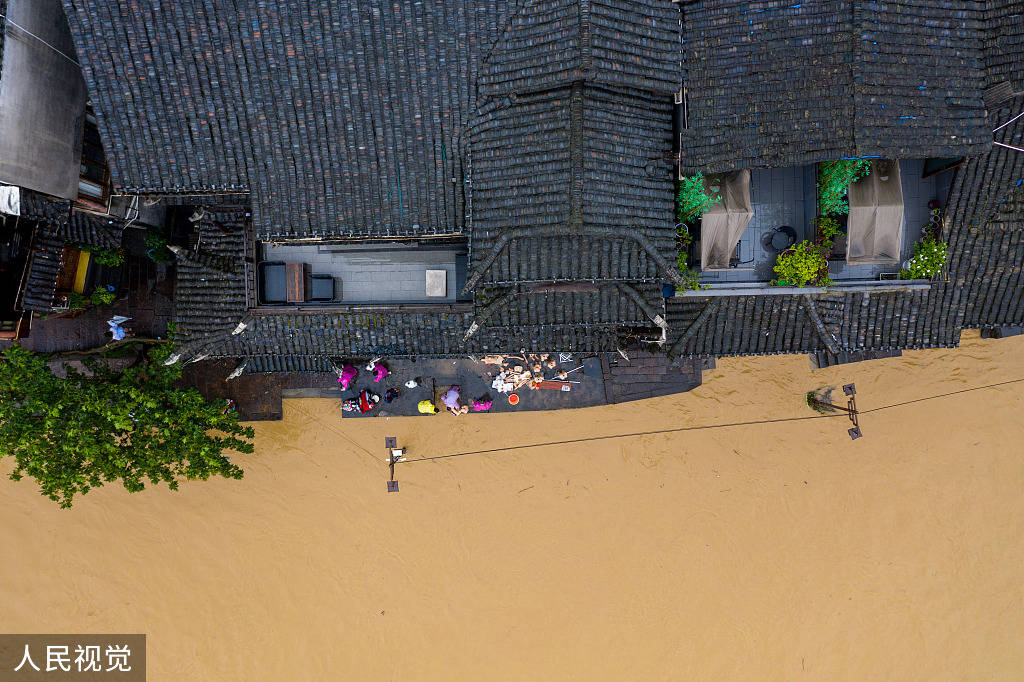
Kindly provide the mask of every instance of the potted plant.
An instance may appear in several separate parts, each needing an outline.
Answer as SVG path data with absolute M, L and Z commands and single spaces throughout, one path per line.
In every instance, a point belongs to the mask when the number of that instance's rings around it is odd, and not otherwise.
M 116 297 L 115 294 L 115 288 L 112 286 L 96 286 L 90 295 L 89 300 L 94 306 L 107 305 L 113 303 Z
M 776 279 L 771 282 L 773 286 L 785 286 L 802 287 L 810 285 L 824 285 L 828 279 L 828 266 L 826 257 L 822 250 L 821 246 L 809 240 L 804 240 L 788 249 L 780 254 L 774 267 Z
M 928 234 L 914 245 L 914 255 L 904 264 L 904 268 L 900 273 L 900 279 L 930 279 L 938 275 L 947 259 L 947 244 L 933 234 Z
M 792 286 L 796 287 L 813 286 L 828 286 L 832 284 L 828 267 L 828 256 L 833 249 L 835 237 L 840 233 L 838 222 L 830 218 L 819 218 L 816 223 L 816 237 L 814 241 L 805 240 L 787 249 L 779 255 L 774 270 L 777 278 L 770 283 L 775 286 Z

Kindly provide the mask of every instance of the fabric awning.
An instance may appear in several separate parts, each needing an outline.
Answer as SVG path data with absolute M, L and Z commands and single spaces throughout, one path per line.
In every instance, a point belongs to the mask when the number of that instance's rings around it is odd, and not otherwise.
M 701 231 L 701 269 L 727 269 L 733 253 L 743 233 L 754 214 L 751 204 L 750 183 L 750 171 L 745 169 L 722 176 L 709 176 L 705 181 L 706 188 L 718 184 L 722 200 L 708 208 L 702 216 Z
M 848 194 L 850 207 L 848 222 L 846 260 L 851 265 L 897 264 L 900 260 L 903 227 L 904 205 L 899 165 L 897 161 L 887 160 L 872 161 L 871 171 L 869 175 L 850 186 Z

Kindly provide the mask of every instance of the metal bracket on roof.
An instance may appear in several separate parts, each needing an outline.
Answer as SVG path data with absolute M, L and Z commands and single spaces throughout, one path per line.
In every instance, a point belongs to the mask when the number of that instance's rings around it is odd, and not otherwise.
M 226 377 L 225 381 L 231 380 L 241 375 L 244 371 L 248 364 L 248 358 L 241 363 Z

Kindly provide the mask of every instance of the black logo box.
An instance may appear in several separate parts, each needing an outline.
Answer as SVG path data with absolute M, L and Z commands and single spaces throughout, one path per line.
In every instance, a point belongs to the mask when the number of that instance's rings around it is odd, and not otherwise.
M 0 682 L 146 682 L 146 634 L 0 634 Z M 75 660 L 75 646 L 100 646 L 99 661 L 102 671 L 79 672 Z M 68 646 L 66 659 L 70 664 L 70 671 L 56 670 L 47 672 L 47 646 Z M 131 671 L 107 671 L 109 660 L 107 654 L 107 647 L 127 647 L 130 653 L 126 660 Z M 14 668 L 19 667 L 24 657 L 27 644 L 32 661 L 39 669 L 38 673 L 27 661 L 16 673 Z

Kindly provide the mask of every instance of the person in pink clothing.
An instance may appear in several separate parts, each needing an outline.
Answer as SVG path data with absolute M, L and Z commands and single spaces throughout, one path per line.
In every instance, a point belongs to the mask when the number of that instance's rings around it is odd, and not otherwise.
M 469 406 L 460 405 L 460 398 L 461 390 L 458 385 L 452 385 L 442 398 L 442 401 L 452 414 L 458 416 L 469 412 Z
M 344 390 L 347 390 L 358 374 L 358 370 L 353 366 L 349 364 L 345 364 L 342 368 L 342 370 L 338 378 L 338 382 Z
M 383 364 L 377 361 L 373 366 L 374 381 L 378 383 L 382 381 L 386 376 L 390 374 L 389 369 Z
M 472 401 L 473 410 L 477 412 L 487 411 L 491 408 L 493 403 L 492 399 L 488 396 L 483 396 L 482 398 L 476 399 Z

